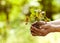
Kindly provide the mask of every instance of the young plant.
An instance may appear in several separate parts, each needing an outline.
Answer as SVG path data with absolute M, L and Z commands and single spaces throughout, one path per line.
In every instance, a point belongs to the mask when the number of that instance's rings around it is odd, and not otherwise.
M 50 21 L 50 19 L 46 17 L 46 15 L 45 11 L 42 11 L 38 9 L 37 10 L 33 9 L 30 9 L 30 13 L 26 15 L 26 24 L 29 22 L 33 22 L 38 21 L 36 22 L 42 21 L 46 21 L 44 22 Z

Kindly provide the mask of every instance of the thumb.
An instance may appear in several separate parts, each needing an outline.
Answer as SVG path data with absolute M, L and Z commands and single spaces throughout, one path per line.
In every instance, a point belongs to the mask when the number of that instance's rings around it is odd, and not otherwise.
M 42 25 L 41 27 L 40 25 L 40 29 L 46 29 L 50 26 L 46 25 Z

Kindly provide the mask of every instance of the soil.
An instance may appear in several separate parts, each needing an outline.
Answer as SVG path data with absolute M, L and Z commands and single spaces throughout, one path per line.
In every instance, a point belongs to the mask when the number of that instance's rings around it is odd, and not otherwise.
M 31 25 L 33 26 L 39 29 L 41 28 L 39 27 L 43 25 L 47 23 L 42 22 L 38 22 L 40 21 L 37 22 Z

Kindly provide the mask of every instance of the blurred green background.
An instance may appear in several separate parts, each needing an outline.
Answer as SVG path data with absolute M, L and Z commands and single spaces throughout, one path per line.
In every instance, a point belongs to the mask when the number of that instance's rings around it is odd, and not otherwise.
M 42 18 L 45 17 L 40 15 L 40 17 L 38 17 L 38 13 L 34 11 L 37 10 L 39 11 L 40 10 L 45 12 L 47 14 L 45 16 L 51 20 L 52 21 L 58 19 L 60 19 L 60 0 L 0 0 L 0 43 L 60 43 L 60 33 L 54 32 L 56 33 L 49 33 L 48 35 L 44 36 L 32 36 L 30 32 L 30 29 L 31 23 L 37 21 L 35 20 L 37 16 L 39 20 L 42 20 Z

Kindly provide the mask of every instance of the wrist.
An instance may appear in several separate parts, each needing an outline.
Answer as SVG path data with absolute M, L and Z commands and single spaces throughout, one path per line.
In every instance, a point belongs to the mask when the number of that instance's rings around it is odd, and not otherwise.
M 50 25 L 50 31 L 52 32 L 56 32 L 56 28 L 55 25 L 51 24 Z
M 51 22 L 48 22 L 46 23 L 50 25 L 50 29 L 52 30 L 49 31 L 54 32 L 60 32 L 60 25 L 56 25 Z
M 55 32 L 60 32 L 60 25 L 56 25 L 55 28 Z
M 53 25 L 53 31 L 51 32 L 60 32 L 60 25 Z

